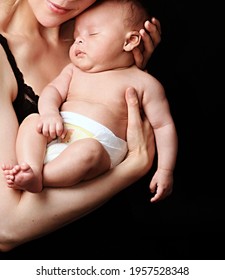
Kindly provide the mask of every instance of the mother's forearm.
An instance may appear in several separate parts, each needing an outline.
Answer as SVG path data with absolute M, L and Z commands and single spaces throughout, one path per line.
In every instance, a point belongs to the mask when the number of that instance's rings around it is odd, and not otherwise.
M 141 176 L 133 170 L 135 160 L 132 168 L 132 159 L 128 163 L 123 163 L 95 179 L 81 183 L 71 188 L 44 188 L 42 192 L 36 194 L 11 190 L 5 187 L 4 195 L 2 192 L 1 200 L 5 196 L 4 200 L 6 203 L 0 207 L 0 251 L 8 251 L 19 245 L 47 234 L 72 222 L 91 212 L 102 205 L 116 194 L 137 180 Z

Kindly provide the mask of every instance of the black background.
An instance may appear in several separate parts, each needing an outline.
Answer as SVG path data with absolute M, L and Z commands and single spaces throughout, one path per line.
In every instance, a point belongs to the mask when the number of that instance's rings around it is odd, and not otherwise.
M 225 259 L 225 233 L 224 224 L 225 220 L 224 143 L 224 68 L 224 55 L 225 47 L 224 43 L 225 27 L 222 3 L 215 1 L 208 3 L 197 1 L 180 1 L 156 0 L 145 2 L 151 9 L 150 13 L 160 20 L 162 28 L 162 40 L 149 62 L 148 71 L 158 78 L 165 87 L 177 128 L 179 140 L 179 151 L 175 175 L 174 190 L 172 195 L 162 202 L 155 204 L 149 202 L 150 195 L 148 186 L 153 170 L 138 182 L 115 197 L 103 207 L 74 223 L 47 236 L 23 245 L 10 252 L 1 254 L 0 258 L 5 259 Z

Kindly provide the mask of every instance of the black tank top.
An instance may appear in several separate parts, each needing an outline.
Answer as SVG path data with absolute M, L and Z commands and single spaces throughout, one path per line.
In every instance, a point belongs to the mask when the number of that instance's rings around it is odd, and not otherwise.
M 25 117 L 32 113 L 37 113 L 38 109 L 37 105 L 39 97 L 34 93 L 33 89 L 24 82 L 23 74 L 21 72 L 17 66 L 15 59 L 12 53 L 9 48 L 6 38 L 0 34 L 0 43 L 5 51 L 6 54 L 16 79 L 18 88 L 17 96 L 13 103 L 13 106 L 17 116 L 19 124 L 20 123 L 21 123 Z

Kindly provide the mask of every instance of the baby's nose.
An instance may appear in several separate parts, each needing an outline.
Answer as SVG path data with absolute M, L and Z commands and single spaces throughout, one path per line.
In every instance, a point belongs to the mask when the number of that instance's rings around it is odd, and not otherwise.
M 78 44 L 82 44 L 83 43 L 83 39 L 79 37 L 78 36 L 75 40 L 75 43 Z

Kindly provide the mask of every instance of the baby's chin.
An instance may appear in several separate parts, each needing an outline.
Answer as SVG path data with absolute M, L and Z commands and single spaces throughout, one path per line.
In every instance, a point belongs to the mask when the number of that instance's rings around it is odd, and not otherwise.
M 77 64 L 73 64 L 82 71 L 88 73 L 96 73 L 105 71 L 109 70 L 108 68 L 102 65 L 93 65 L 81 63 L 75 63 Z

